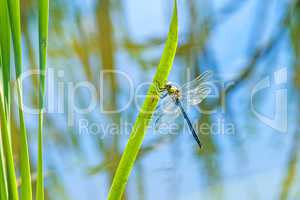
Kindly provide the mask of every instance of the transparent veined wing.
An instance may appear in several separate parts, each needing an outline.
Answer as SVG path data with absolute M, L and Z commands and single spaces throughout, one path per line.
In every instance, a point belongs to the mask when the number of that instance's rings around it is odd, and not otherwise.
M 207 86 L 200 86 L 197 88 L 192 90 L 186 91 L 184 95 L 182 95 L 181 101 L 186 105 L 196 105 L 200 103 L 210 94 L 211 90 L 212 89 Z
M 212 71 L 207 71 L 203 73 L 198 76 L 198 77 L 191 81 L 184 84 L 181 88 L 181 90 L 182 92 L 197 88 L 198 86 L 210 81 L 212 77 L 213 73 Z
M 180 109 L 175 103 L 172 98 L 168 95 L 161 100 L 161 101 L 157 109 L 154 114 L 154 123 L 155 129 L 159 129 L 163 124 L 167 124 L 173 122 L 180 114 Z
M 189 105 L 195 105 L 200 103 L 210 94 L 211 90 L 210 85 L 208 84 L 212 77 L 212 72 L 210 71 L 206 71 L 208 72 L 205 72 L 192 81 L 189 82 L 183 85 L 180 90 L 181 90 L 181 100 L 184 104 Z

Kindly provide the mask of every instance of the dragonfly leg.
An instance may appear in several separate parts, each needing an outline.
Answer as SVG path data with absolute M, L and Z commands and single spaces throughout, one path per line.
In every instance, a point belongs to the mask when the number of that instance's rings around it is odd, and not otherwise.
M 163 99 L 168 96 L 168 93 L 167 93 L 160 95 L 160 98 Z
M 158 116 L 154 123 L 155 129 L 156 130 L 160 129 L 159 128 L 159 124 L 158 123 L 162 116 Z
M 165 86 L 162 87 L 160 83 L 156 80 L 154 81 L 155 85 L 154 85 L 156 90 L 158 93 L 162 93 L 162 92 L 166 91 L 166 90 Z

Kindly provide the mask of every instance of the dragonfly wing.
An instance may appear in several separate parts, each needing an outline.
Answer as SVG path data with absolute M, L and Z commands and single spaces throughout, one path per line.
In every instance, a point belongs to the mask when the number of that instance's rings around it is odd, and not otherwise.
M 160 115 L 156 118 L 155 123 L 155 129 L 157 130 L 164 127 L 165 128 L 175 121 L 175 119 L 179 116 L 180 112 L 180 110 L 176 111 L 172 114 L 166 114 Z
M 187 91 L 182 97 L 182 102 L 187 105 L 196 105 L 200 103 L 210 94 L 211 90 L 212 89 L 207 86 L 199 86 L 199 87 L 192 90 Z
M 155 121 L 154 123 L 155 129 L 159 129 L 163 124 L 167 124 L 172 122 L 179 116 L 180 112 L 180 111 L 179 107 L 178 107 L 170 96 L 166 96 L 161 102 L 159 106 L 154 115 Z
M 181 91 L 188 91 L 197 87 L 202 84 L 207 82 L 211 80 L 213 74 L 212 71 L 207 71 L 203 73 L 197 77 L 193 80 L 184 84 L 181 88 Z
M 211 91 L 211 88 L 209 84 L 208 84 L 212 77 L 212 72 L 210 71 L 206 71 L 208 72 L 205 72 L 192 81 L 189 82 L 184 85 L 183 86 L 181 89 L 181 99 L 184 104 L 193 105 L 199 104 L 200 103 L 208 96 Z

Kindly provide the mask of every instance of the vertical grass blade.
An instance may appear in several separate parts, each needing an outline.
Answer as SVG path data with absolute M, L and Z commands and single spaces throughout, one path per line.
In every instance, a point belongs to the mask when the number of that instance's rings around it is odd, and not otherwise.
M 38 140 L 38 165 L 37 167 L 38 171 L 37 178 L 36 195 L 36 199 L 43 200 L 44 198 L 44 188 L 43 165 L 43 132 L 42 134 L 43 126 L 43 116 L 44 98 L 45 88 L 46 66 L 47 51 L 48 29 L 49 6 L 48 0 L 39 0 L 39 65 L 40 69 L 39 84 L 39 105 Z
M 6 107 L 7 118 L 9 118 L 10 108 L 10 56 L 10 40 L 11 42 L 10 31 L 9 20 L 7 3 L 5 0 L 1 0 L 0 3 L 0 44 L 2 55 L 2 73 L 3 83 L 2 81 L 3 86 L 3 90 L 5 109 Z
M 22 181 L 21 190 L 21 196 L 22 200 L 31 200 L 32 198 L 31 177 L 29 156 L 26 130 L 24 118 L 23 107 L 22 88 L 22 84 L 20 78 L 22 71 L 22 58 L 21 35 L 20 12 L 20 4 L 19 0 L 7 0 L 8 7 L 9 13 L 10 24 L 13 42 L 14 56 L 16 76 L 16 85 L 18 100 L 19 115 L 20 125 L 20 135 L 21 133 L 20 142 L 20 159 L 21 163 L 20 168 Z
M 1 143 L 0 148 L 0 199 L 3 200 L 8 200 L 7 181 L 6 176 L 5 164 L 4 159 L 4 155 L 2 145 L 2 138 L 0 135 L 0 145 Z M 2 136 L 2 132 L 0 129 L 0 133 Z
M 128 142 L 125 149 L 119 164 L 112 183 L 108 196 L 107 200 L 117 200 L 121 199 L 123 193 L 131 171 L 139 151 L 149 123 L 151 119 L 152 115 L 156 108 L 159 99 L 159 95 L 157 91 L 157 86 L 162 86 L 166 81 L 172 66 L 176 51 L 178 40 L 178 25 L 177 6 L 177 2 L 178 1 L 174 0 L 174 10 L 169 32 L 164 50 L 156 73 L 154 77 L 153 82 L 149 89 L 143 105 L 134 125 Z
M 0 46 L 0 54 L 1 76 L 1 90 L 3 90 L 3 95 L 4 97 L 2 101 L 4 102 L 6 121 L 10 119 L 10 40 L 11 40 L 10 36 L 10 32 L 8 12 L 7 2 L 0 0 L 0 31 Z M 0 136 L 0 161 L 1 169 L 0 176 L 0 199 L 8 199 L 8 185 L 7 180 L 8 182 L 6 171 L 6 167 L 5 163 L 6 163 L 3 146 L 3 140 Z M 7 124 L 8 134 L 10 127 L 10 123 Z M 8 135 L 9 141 L 7 142 L 11 143 L 10 133 Z
M 18 193 L 14 166 L 13 153 L 12 148 L 9 137 L 9 130 L 7 125 L 8 123 L 7 122 L 3 98 L 2 90 L 0 90 L 0 112 L 1 132 L 1 136 L 3 148 L 4 157 L 6 158 L 5 162 L 6 164 L 7 176 L 8 194 L 8 199 L 14 200 L 18 200 Z
M 0 199 L 7 200 L 8 198 L 7 181 L 6 169 L 4 153 L 3 145 L 2 132 L 0 128 Z M 3 87 L 3 82 L 2 84 L 3 79 L 3 75 L 0 73 L 1 80 L 0 83 L 0 93 L 2 93 Z M 1 47 L 1 43 L 0 46 L 0 68 L 2 68 L 3 67 L 2 62 Z M 0 95 L 0 98 L 2 98 L 2 95 Z M 1 123 L 0 126 L 2 126 Z M 0 119 L 1 121 L 1 116 Z

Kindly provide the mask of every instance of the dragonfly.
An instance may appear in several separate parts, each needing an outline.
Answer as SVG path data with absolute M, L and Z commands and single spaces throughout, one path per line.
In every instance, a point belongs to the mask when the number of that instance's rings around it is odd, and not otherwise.
M 161 101 L 159 106 L 155 113 L 156 118 L 155 123 L 155 129 L 159 129 L 162 124 L 168 124 L 173 122 L 182 114 L 183 117 L 200 149 L 202 148 L 202 144 L 193 126 L 191 121 L 184 108 L 188 105 L 196 105 L 201 103 L 211 92 L 211 88 L 209 83 L 212 77 L 212 71 L 206 71 L 193 80 L 184 84 L 182 87 L 178 88 L 174 84 L 170 82 L 164 85 L 159 91 L 161 95 Z

